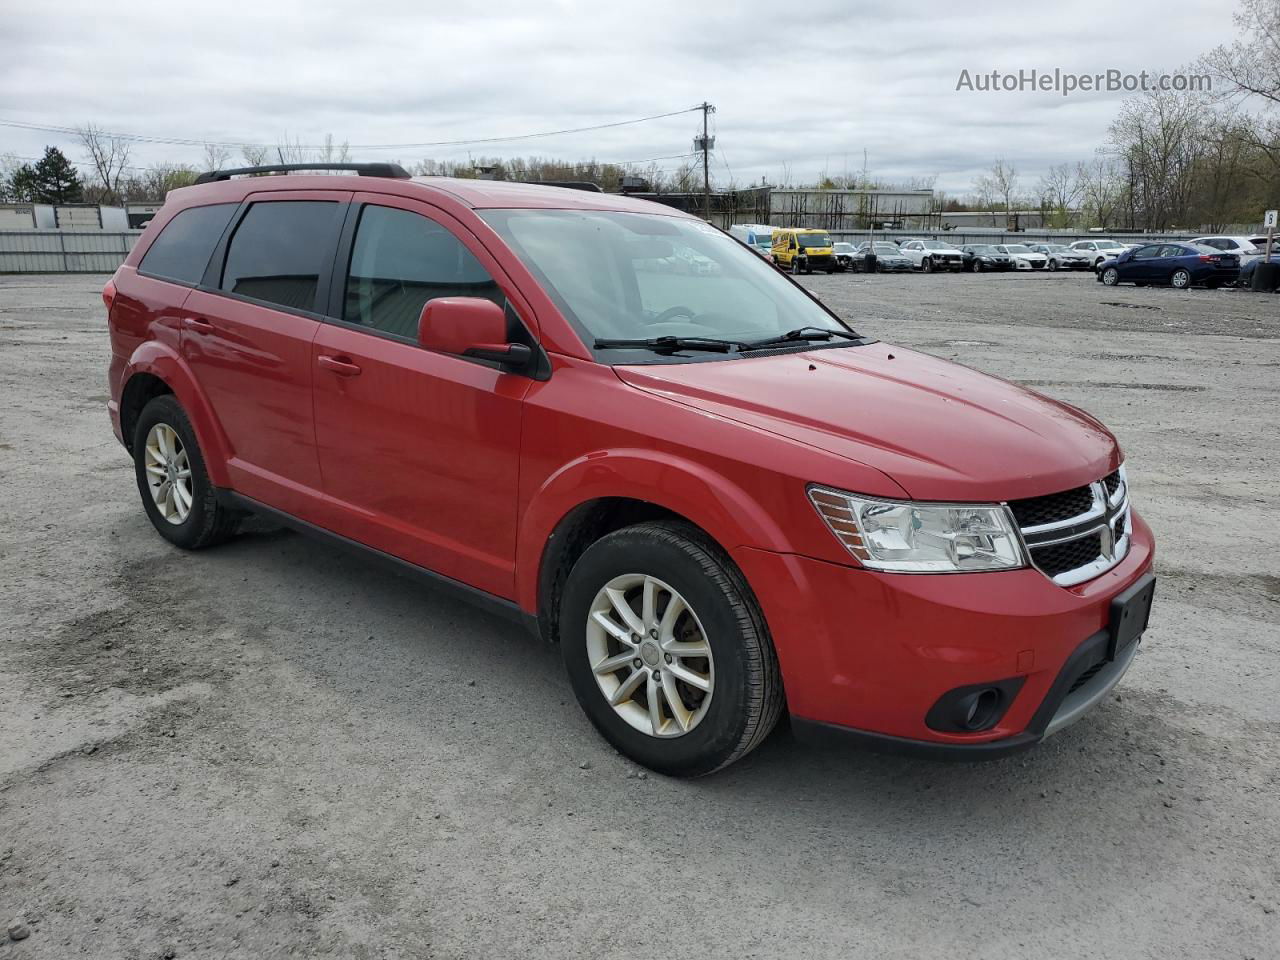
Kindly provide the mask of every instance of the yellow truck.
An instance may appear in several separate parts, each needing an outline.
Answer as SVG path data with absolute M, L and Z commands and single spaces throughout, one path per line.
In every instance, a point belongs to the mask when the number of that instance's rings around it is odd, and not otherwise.
M 793 273 L 811 273 L 816 269 L 831 273 L 840 269 L 831 238 L 826 230 L 799 228 L 775 228 L 772 238 L 772 254 L 776 265 Z

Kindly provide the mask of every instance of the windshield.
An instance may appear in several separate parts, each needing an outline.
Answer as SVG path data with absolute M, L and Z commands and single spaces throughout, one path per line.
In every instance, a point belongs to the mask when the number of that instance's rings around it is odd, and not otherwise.
M 874 248 L 875 252 L 879 255 L 896 256 L 900 256 L 900 250 L 896 245 L 889 243 L 875 243 Z
M 855 249 L 851 243 L 841 242 L 837 242 L 834 246 L 835 251 L 841 253 L 852 253 Z
M 586 340 L 673 337 L 697 337 L 747 341 L 767 338 L 808 326 L 848 332 L 843 325 L 769 264 L 728 236 L 702 221 L 670 216 L 599 211 L 525 209 L 484 211 L 480 214 L 531 271 Z
M 825 234 L 798 234 L 797 238 L 800 248 L 821 248 L 830 247 L 832 244 L 830 237 Z
M 771 236 L 763 235 L 757 235 L 755 241 L 755 245 L 762 250 L 770 251 L 772 248 L 772 240 Z
M 943 242 L 928 240 L 923 242 L 924 249 L 935 250 L 947 250 L 951 249 L 950 245 Z
M 1019 254 L 1030 253 L 1032 252 L 1027 246 L 1014 244 L 1016 245 L 1006 245 L 1004 249 L 1009 253 Z
M 988 255 L 997 252 L 991 245 L 976 245 L 969 248 L 969 252 L 980 255 Z
M 1113 241 L 1098 241 L 1096 245 L 1099 250 L 1120 250 L 1127 249 L 1124 245 Z

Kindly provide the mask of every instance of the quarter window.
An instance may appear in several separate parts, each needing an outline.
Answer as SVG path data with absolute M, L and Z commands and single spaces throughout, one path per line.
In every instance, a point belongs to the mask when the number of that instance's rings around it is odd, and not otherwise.
M 233 203 L 188 208 L 178 213 L 165 227 L 148 249 L 139 266 L 139 273 L 190 285 L 197 285 L 202 279 L 212 253 L 238 205 Z
M 229 293 L 308 312 L 315 311 L 319 280 L 326 256 L 332 257 L 332 246 L 338 227 L 341 204 L 331 201 L 267 201 L 253 204 L 232 236 L 220 288 Z
M 363 209 L 355 236 L 346 285 L 343 320 L 409 340 L 416 340 L 419 317 L 427 301 L 442 297 L 485 297 L 505 307 L 506 300 L 496 282 L 470 251 L 446 228 L 418 213 L 370 204 Z

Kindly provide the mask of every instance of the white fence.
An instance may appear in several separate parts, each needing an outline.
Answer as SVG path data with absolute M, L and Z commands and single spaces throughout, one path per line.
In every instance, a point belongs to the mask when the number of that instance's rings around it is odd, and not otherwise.
M 49 230 L 23 230 L 19 231 L 0 231 L 0 273 L 112 273 L 123 261 L 142 231 L 138 230 L 120 232 Z

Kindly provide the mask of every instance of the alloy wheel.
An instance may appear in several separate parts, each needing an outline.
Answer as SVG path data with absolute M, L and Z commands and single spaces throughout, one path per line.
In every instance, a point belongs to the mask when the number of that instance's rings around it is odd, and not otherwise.
M 144 467 L 149 490 L 159 513 L 169 524 L 180 525 L 187 519 L 194 501 L 191 467 L 187 451 L 176 431 L 166 423 L 158 422 L 148 431 L 144 451 Z
M 694 729 L 707 713 L 714 689 L 714 664 L 710 645 L 696 613 L 681 594 L 663 581 L 645 574 L 633 573 L 615 577 L 602 587 L 591 604 L 586 627 L 586 647 L 590 665 L 601 693 L 617 715 L 639 732 L 659 738 L 679 737 Z
M 1188 272 L 1184 270 L 1178 270 L 1171 276 L 1171 282 L 1174 287 L 1180 289 L 1186 289 L 1190 284 L 1190 276 Z

